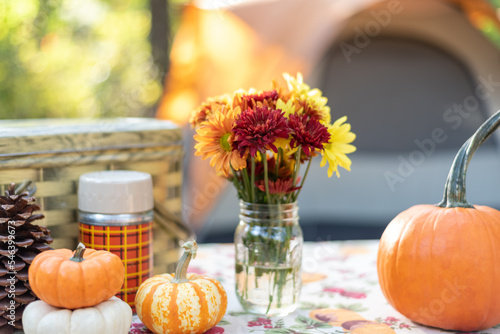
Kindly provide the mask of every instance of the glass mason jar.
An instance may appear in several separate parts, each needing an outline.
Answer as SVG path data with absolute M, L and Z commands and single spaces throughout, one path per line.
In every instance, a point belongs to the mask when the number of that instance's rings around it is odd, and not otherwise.
M 284 316 L 292 312 L 297 308 L 301 287 L 301 268 L 303 237 L 298 221 L 298 208 L 296 202 L 288 204 L 254 204 L 240 201 L 240 221 L 235 233 L 235 255 L 236 293 L 241 304 L 246 311 L 259 314 Z

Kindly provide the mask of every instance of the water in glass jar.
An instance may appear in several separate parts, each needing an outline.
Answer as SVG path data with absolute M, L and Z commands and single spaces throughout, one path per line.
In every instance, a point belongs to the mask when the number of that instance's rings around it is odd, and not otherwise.
M 292 312 L 296 309 L 299 298 L 301 288 L 300 265 L 293 266 L 268 267 L 270 266 L 254 266 L 241 263 L 236 263 L 236 292 L 241 304 L 248 312 L 273 316 L 284 316 Z

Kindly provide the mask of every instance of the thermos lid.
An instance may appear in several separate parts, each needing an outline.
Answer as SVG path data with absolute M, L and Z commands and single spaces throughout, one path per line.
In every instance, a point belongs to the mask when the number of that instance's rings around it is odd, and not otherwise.
M 113 171 L 104 171 L 88 173 L 81 175 L 79 180 L 78 201 L 79 210 L 92 213 L 113 214 L 137 213 L 152 210 L 154 206 L 153 193 L 153 188 L 151 175 L 147 173 L 134 171 L 115 170 Z

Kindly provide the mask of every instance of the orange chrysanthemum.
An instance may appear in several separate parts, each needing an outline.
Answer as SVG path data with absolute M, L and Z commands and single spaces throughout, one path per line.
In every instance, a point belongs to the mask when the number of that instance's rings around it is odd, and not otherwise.
M 214 113 L 218 111 L 223 112 L 229 109 L 229 97 L 226 95 L 213 98 L 209 98 L 196 109 L 192 113 L 189 121 L 192 127 L 195 128 L 201 125 L 201 123 L 206 121 L 212 117 Z
M 202 123 L 201 127 L 197 129 L 197 133 L 193 138 L 198 142 L 195 146 L 196 151 L 195 155 L 200 156 L 204 159 L 211 158 L 210 165 L 215 168 L 217 173 L 221 173 L 228 178 L 231 167 L 235 170 L 240 170 L 246 167 L 246 157 L 241 157 L 238 151 L 232 149 L 232 143 L 234 139 L 234 135 L 231 130 L 233 128 L 235 112 L 231 109 L 227 113 L 215 112 L 212 118 Z

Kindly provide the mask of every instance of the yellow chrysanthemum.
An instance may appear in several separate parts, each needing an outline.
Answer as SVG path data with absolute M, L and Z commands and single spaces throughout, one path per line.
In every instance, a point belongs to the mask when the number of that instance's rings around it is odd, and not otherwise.
M 234 110 L 230 109 L 226 113 L 218 112 L 214 112 L 213 117 L 206 121 L 197 129 L 197 133 L 193 138 L 198 142 L 195 146 L 196 151 L 195 155 L 200 156 L 204 159 L 211 158 L 210 165 L 215 168 L 216 172 L 228 177 L 231 167 L 236 170 L 240 170 L 246 167 L 246 157 L 241 157 L 238 151 L 232 149 L 232 142 L 234 138 L 232 131 L 235 115 Z
M 301 73 L 299 71 L 296 78 L 287 73 L 283 73 L 283 76 L 287 84 L 289 91 L 294 92 L 299 95 L 306 94 L 310 91 L 310 87 L 306 84 L 303 82 L 303 78 Z
M 330 107 L 327 106 L 327 98 L 322 96 L 322 92 L 318 89 L 312 89 L 307 95 L 305 100 L 309 108 L 315 113 L 319 115 L 321 124 L 330 124 L 331 120 L 331 116 Z
M 276 109 L 281 111 L 284 112 L 284 116 L 287 118 L 288 118 L 290 114 L 300 113 L 301 110 L 296 110 L 296 107 L 292 100 L 288 100 L 288 101 L 286 104 L 282 99 L 278 99 L 276 105 Z
M 337 176 L 339 178 L 338 166 L 342 167 L 347 170 L 350 171 L 351 160 L 345 155 L 355 151 L 356 147 L 350 144 L 355 140 L 356 136 L 354 133 L 350 132 L 352 126 L 348 123 L 343 124 L 347 119 L 346 115 L 336 121 L 333 125 L 328 125 L 328 131 L 330 134 L 330 139 L 328 143 L 324 145 L 324 149 L 322 152 L 322 160 L 320 164 L 321 167 L 325 166 L 327 162 L 329 163 L 328 172 L 328 177 L 331 177 L 335 171 Z
M 302 109 L 297 110 L 295 105 L 291 99 L 286 104 L 282 99 L 278 99 L 276 105 L 276 109 L 280 110 L 284 112 L 284 116 L 288 119 L 291 114 L 297 114 L 301 113 Z M 277 148 L 281 148 L 286 156 L 289 156 L 297 151 L 297 147 L 292 149 L 290 146 L 291 137 L 287 138 L 277 138 L 274 144 Z
M 305 84 L 301 73 L 298 73 L 296 78 L 284 72 L 283 76 L 291 93 L 291 100 L 295 101 L 300 105 L 306 104 L 306 112 L 309 112 L 318 115 L 322 124 L 328 124 L 331 122 L 330 109 L 327 105 L 328 99 L 324 97 L 321 91 L 316 88 L 311 90 L 309 85 Z
M 298 146 L 294 148 L 291 148 L 290 144 L 291 140 L 291 138 L 277 138 L 273 144 L 278 148 L 280 148 L 283 150 L 283 154 L 286 156 L 289 156 L 293 154 L 297 151 L 298 147 Z

